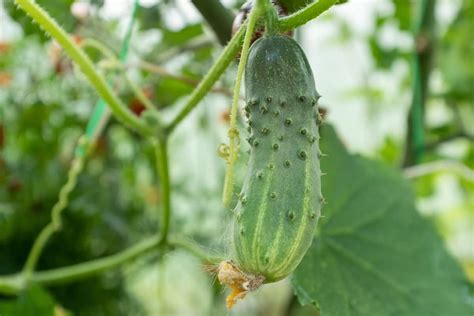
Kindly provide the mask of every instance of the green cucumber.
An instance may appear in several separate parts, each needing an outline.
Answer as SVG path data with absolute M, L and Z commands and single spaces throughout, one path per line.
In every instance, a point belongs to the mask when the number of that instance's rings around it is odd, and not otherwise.
M 248 169 L 239 200 L 234 211 L 235 220 L 233 230 L 234 261 L 241 271 L 249 275 L 264 277 L 266 283 L 281 280 L 290 274 L 300 262 L 311 244 L 320 213 L 322 201 L 320 178 L 320 166 L 319 135 L 317 123 L 317 102 L 320 97 L 316 90 L 312 72 L 304 52 L 292 38 L 282 35 L 272 35 L 258 40 L 251 46 L 245 71 L 246 107 L 250 135 L 248 139 L 251 149 Z

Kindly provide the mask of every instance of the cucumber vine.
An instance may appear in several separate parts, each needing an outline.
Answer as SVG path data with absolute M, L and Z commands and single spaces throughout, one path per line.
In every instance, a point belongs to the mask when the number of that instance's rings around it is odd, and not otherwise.
M 146 120 L 137 116 L 123 103 L 102 74 L 97 71 L 95 65 L 79 46 L 74 43 L 66 32 L 34 0 L 15 0 L 16 5 L 20 8 L 49 35 L 57 42 L 80 69 L 101 98 L 96 107 L 97 111 L 91 118 L 86 130 L 86 136 L 79 142 L 69 173 L 67 182 L 61 190 L 59 200 L 52 210 L 52 220 L 38 236 L 25 264 L 23 271 L 10 275 L 0 276 L 0 293 L 15 295 L 30 283 L 37 283 L 46 285 L 64 283 L 94 275 L 119 266 L 134 259 L 147 252 L 158 249 L 182 248 L 206 262 L 215 263 L 221 258 L 210 257 L 199 245 L 181 238 L 171 235 L 170 219 L 172 215 L 170 178 L 169 173 L 168 137 L 210 91 L 216 82 L 236 57 L 243 43 L 242 56 L 235 85 L 229 134 L 230 144 L 229 166 L 234 163 L 237 153 L 238 136 L 236 132 L 236 117 L 240 84 L 253 30 L 259 18 L 265 16 L 269 20 L 273 13 L 268 10 L 273 10 L 268 0 L 257 0 L 248 22 L 243 24 L 232 38 L 198 86 L 192 92 L 184 106 L 170 122 L 164 122 L 158 114 L 153 126 Z M 163 209 L 160 232 L 116 254 L 82 263 L 45 271 L 35 271 L 36 264 L 50 236 L 61 227 L 61 214 L 67 206 L 69 193 L 74 189 L 77 178 L 84 167 L 87 155 L 104 126 L 108 118 L 105 103 L 115 118 L 127 127 L 144 137 L 151 140 L 155 148 L 157 169 L 161 184 Z M 292 15 L 271 22 L 272 28 L 284 31 L 298 27 L 315 18 L 338 2 L 338 0 L 321 0 L 310 4 Z M 114 63 L 123 63 L 127 54 L 131 30 L 130 26 L 118 61 L 115 57 L 111 58 Z M 226 192 L 230 197 L 233 170 L 230 166 L 226 183 Z M 134 87 L 132 82 L 132 88 L 140 99 L 147 98 Z M 153 104 L 145 102 L 151 110 Z M 107 50 L 99 49 L 107 55 Z M 135 10 L 138 4 L 135 0 Z

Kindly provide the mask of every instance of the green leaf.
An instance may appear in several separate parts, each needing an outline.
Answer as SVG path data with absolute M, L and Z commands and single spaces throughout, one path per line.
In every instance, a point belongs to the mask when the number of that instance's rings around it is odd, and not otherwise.
M 55 305 L 53 298 L 44 290 L 37 286 L 32 286 L 20 294 L 17 299 L 0 302 L 0 315 L 5 316 L 21 315 L 22 316 L 34 316 L 38 315 L 45 316 L 51 316 L 55 315 L 54 311 Z
M 323 180 L 323 193 L 328 203 L 324 209 L 316 240 L 295 272 L 292 281 L 301 304 L 315 304 L 320 310 L 322 316 L 368 315 L 381 316 L 390 315 L 405 316 L 444 316 L 448 315 L 467 316 L 474 314 L 468 283 L 459 266 L 447 252 L 431 224 L 417 213 L 411 188 L 396 172 L 376 162 L 348 153 L 332 128 L 327 127 L 322 130 L 322 151 L 330 156 L 322 161 L 322 170 L 328 174 Z

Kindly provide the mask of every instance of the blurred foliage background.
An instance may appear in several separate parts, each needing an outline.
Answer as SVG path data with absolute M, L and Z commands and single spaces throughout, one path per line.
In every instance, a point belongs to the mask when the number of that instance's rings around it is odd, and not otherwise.
M 431 21 L 416 40 L 413 33 L 419 1 L 365 0 L 358 4 L 354 0 L 339 6 L 321 18 L 298 30 L 296 36 L 304 47 L 312 64 L 327 121 L 335 126 L 349 149 L 389 164 L 412 178 L 420 212 L 435 223 L 453 255 L 461 262 L 470 278 L 474 281 L 474 184 L 472 180 L 474 165 L 474 1 L 437 1 Z M 0 276 L 21 270 L 34 238 L 49 220 L 50 211 L 65 180 L 75 145 L 86 124 L 97 96 L 61 50 L 20 10 L 7 0 L 2 3 L 0 45 Z M 112 254 L 157 231 L 160 211 L 160 194 L 151 145 L 112 120 L 107 127 L 79 180 L 64 216 L 64 229 L 52 238 L 39 262 L 39 270 L 64 266 Z M 28 315 L 33 310 L 62 315 L 224 315 L 223 292 L 203 270 L 198 260 L 180 251 L 161 256 L 152 253 L 124 268 L 70 284 L 44 288 L 34 287 L 25 292 L 16 303 L 0 296 L 0 314 L 14 311 L 18 315 Z M 217 154 L 217 148 L 226 138 L 230 97 L 235 74 L 235 64 L 220 81 L 218 88 L 208 96 L 171 138 L 171 172 L 173 184 L 173 231 L 182 233 L 219 253 L 226 253 L 225 236 L 230 215 L 220 202 L 225 163 Z M 168 115 L 175 113 L 185 98 L 210 67 L 222 48 L 213 32 L 189 1 L 142 1 L 133 35 L 130 56 L 126 64 L 130 78 Z M 87 38 L 96 39 L 118 53 L 132 0 L 37 0 L 79 42 Z M 294 301 L 288 282 L 267 287 L 235 309 L 234 315 L 318 315 L 314 308 L 302 308 Z M 413 68 L 414 56 L 428 46 L 432 62 L 424 73 L 428 88 L 422 116 L 415 127 L 423 129 L 422 153 L 419 160 L 407 159 L 411 134 L 407 133 L 414 77 Z M 114 87 L 135 113 L 139 115 L 144 109 L 124 80 L 118 80 Z M 243 1 L 222 1 L 235 14 Z M 238 168 L 240 183 L 245 171 L 245 155 L 241 155 Z M 88 53 L 95 62 L 101 62 L 100 53 L 88 48 Z M 114 73 L 105 67 L 102 72 Z

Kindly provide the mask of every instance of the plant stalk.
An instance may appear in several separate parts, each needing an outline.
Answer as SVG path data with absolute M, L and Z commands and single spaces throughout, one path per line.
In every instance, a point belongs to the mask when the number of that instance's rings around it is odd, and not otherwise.
M 227 169 L 224 183 L 223 196 L 223 203 L 225 207 L 228 207 L 233 195 L 234 175 L 234 168 L 238 153 L 239 143 L 239 133 L 237 129 L 237 113 L 242 79 L 245 67 L 248 57 L 249 50 L 255 27 L 259 18 L 265 10 L 266 6 L 265 0 L 257 0 L 254 5 L 250 13 L 244 39 L 240 61 L 238 66 L 236 82 L 234 88 L 233 100 L 230 115 L 230 124 L 228 133 L 229 141 L 229 154 L 227 158 Z
M 160 249 L 162 237 L 158 233 L 141 241 L 118 253 L 101 258 L 69 266 L 42 271 L 33 272 L 30 278 L 31 282 L 43 285 L 49 286 L 68 283 L 75 281 L 84 279 L 119 267 L 151 251 Z M 223 259 L 218 256 L 213 256 L 209 254 L 199 245 L 191 241 L 180 238 L 169 238 L 167 245 L 184 250 L 206 263 L 214 264 L 219 262 Z M 24 273 L 18 273 L 10 275 L 0 276 L 0 293 L 7 295 L 15 295 L 19 294 L 26 284 L 26 279 Z
M 435 8 L 436 4 L 436 0 L 420 0 L 419 14 L 414 29 L 416 46 L 412 59 L 413 85 L 413 93 L 411 106 L 407 118 L 407 131 L 405 145 L 405 150 L 403 160 L 403 166 L 406 167 L 419 163 L 423 154 L 425 145 L 424 126 L 424 117 L 425 105 L 428 94 L 428 83 L 431 70 L 434 45 Z
M 155 143 L 156 167 L 159 175 L 161 191 L 162 200 L 161 235 L 160 240 L 160 244 L 166 244 L 168 240 L 168 235 L 170 230 L 171 208 L 171 190 L 169 170 L 168 142 L 167 137 L 163 137 L 159 139 L 154 141 Z

